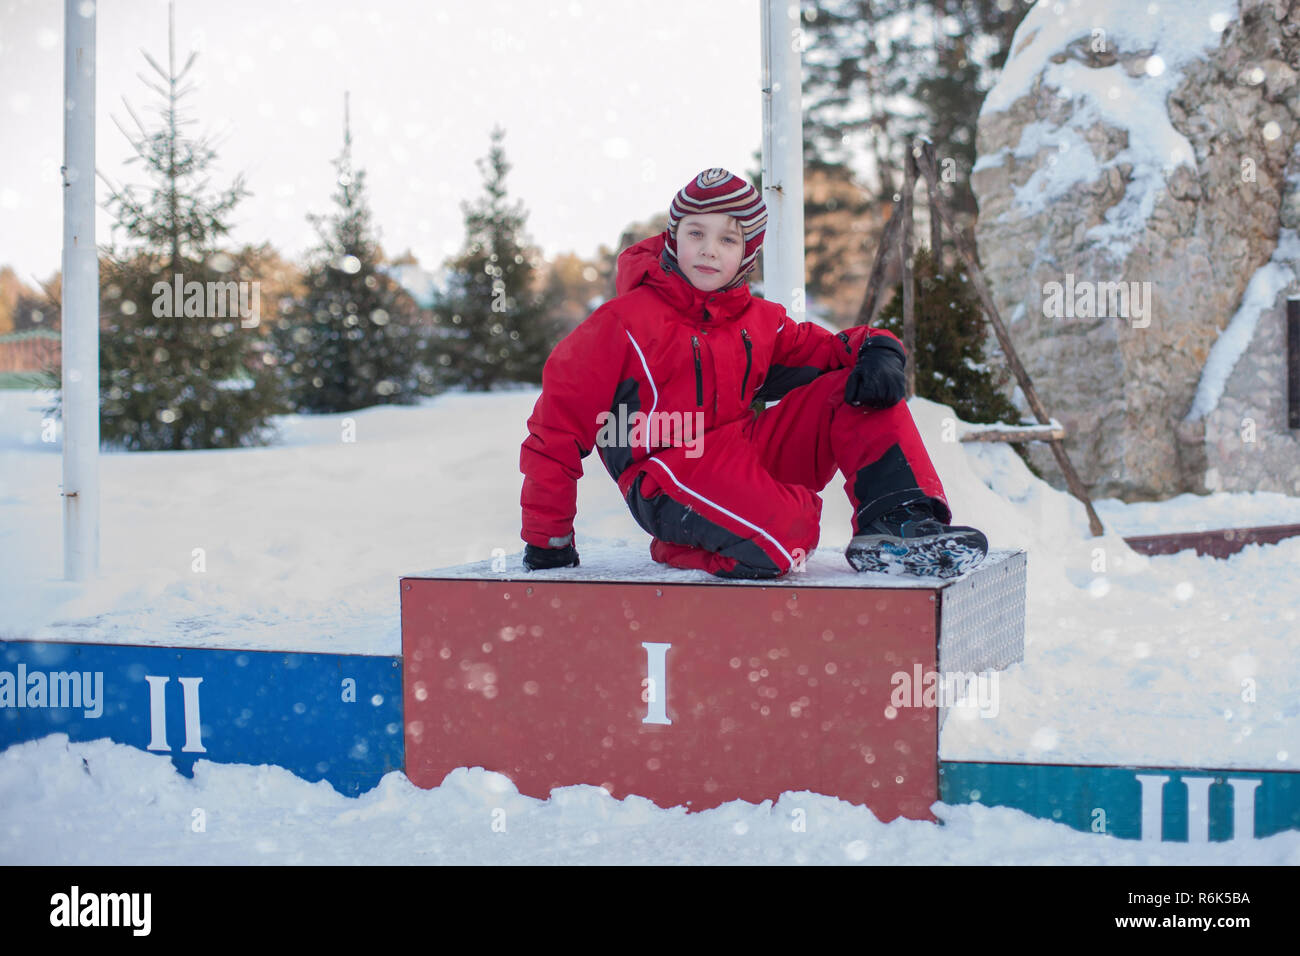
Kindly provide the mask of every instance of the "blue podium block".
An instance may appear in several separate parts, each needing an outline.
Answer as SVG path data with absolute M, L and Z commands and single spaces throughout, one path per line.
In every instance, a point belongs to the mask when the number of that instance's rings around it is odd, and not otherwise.
M 396 657 L 116 645 L 0 641 L 0 749 L 58 732 L 76 741 L 106 738 L 151 752 L 167 754 L 184 775 L 192 775 L 195 761 L 278 765 L 309 781 L 325 780 L 345 795 L 354 795 L 374 787 L 385 773 L 403 768 L 401 659 Z

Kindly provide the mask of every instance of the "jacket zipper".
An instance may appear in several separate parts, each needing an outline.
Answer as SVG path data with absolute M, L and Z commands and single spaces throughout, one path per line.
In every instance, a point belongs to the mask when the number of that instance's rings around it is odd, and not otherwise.
M 749 336 L 747 330 L 742 329 L 741 334 L 746 354 L 746 364 L 744 376 L 742 380 L 741 395 L 740 395 L 742 402 L 744 401 L 748 377 L 751 371 L 752 359 L 752 344 Z
M 699 342 L 698 337 L 693 335 L 692 340 L 696 380 L 697 407 L 703 407 L 703 394 L 702 371 Z

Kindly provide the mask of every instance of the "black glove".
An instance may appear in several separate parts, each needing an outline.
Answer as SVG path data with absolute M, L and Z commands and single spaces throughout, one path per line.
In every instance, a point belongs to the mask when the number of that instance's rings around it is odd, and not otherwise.
M 856 407 L 888 408 L 902 400 L 905 394 L 904 353 L 902 346 L 889 335 L 872 335 L 866 339 L 860 349 L 856 364 L 848 376 L 845 389 L 845 402 Z
M 566 542 L 561 546 L 545 548 L 527 544 L 524 551 L 523 564 L 528 571 L 579 566 L 580 562 L 572 534 L 562 539 L 551 538 L 551 542 L 562 541 Z

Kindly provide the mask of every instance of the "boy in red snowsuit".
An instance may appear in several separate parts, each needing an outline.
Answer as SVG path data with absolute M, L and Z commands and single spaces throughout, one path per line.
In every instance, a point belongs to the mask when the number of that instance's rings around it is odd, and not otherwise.
M 723 169 L 705 170 L 673 198 L 666 231 L 629 247 L 617 259 L 617 297 L 603 304 L 556 347 L 544 367 L 543 384 L 521 451 L 524 564 L 530 570 L 578 565 L 573 529 L 582 459 L 596 449 L 639 525 L 653 536 L 650 552 L 654 561 L 731 578 L 771 578 L 787 573 L 815 548 L 819 537 L 822 490 L 839 470 L 854 509 L 852 541 L 845 554 L 855 569 L 955 576 L 981 562 L 988 543 L 975 529 L 947 526 L 951 516 L 942 487 L 905 403 L 902 347 L 888 331 L 858 326 L 835 335 L 810 322 L 794 322 L 780 304 L 752 297 L 745 278 L 755 265 L 766 225 L 766 206 L 753 186 Z M 755 413 L 755 400 L 780 403 Z

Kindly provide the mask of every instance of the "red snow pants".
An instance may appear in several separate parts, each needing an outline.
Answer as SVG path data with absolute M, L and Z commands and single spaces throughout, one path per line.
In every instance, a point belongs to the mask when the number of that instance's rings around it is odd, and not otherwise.
M 651 556 L 657 562 L 734 578 L 771 578 L 787 573 L 815 548 L 819 539 L 822 500 L 819 495 L 838 470 L 845 476 L 845 490 L 854 509 L 853 533 L 894 507 L 919 499 L 928 499 L 942 522 L 952 520 L 944 491 L 905 402 L 881 410 L 852 407 L 843 401 L 848 368 L 826 373 L 790 392 L 774 407 L 703 434 L 698 458 L 660 455 L 636 465 L 634 474 L 620 481 L 633 517 L 652 535 Z

